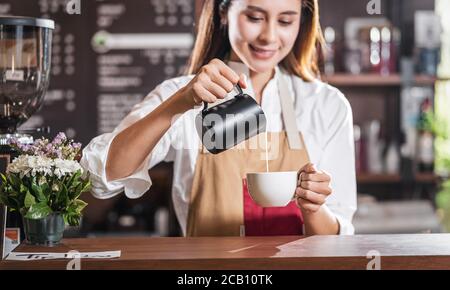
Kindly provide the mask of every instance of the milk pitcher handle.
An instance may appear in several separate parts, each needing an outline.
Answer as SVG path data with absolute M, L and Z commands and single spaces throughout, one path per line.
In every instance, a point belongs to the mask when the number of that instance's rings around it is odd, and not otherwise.
M 238 93 L 239 94 L 235 96 L 238 96 L 243 94 L 243 91 L 239 84 L 236 84 L 234 87 L 234 89 L 236 89 Z M 208 108 L 208 103 L 206 102 L 204 102 L 204 106 L 202 111 L 206 111 Z

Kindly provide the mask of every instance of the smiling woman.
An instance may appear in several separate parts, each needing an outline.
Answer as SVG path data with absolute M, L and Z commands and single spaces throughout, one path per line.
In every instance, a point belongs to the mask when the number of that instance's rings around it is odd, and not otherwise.
M 290 73 L 298 76 L 307 81 L 314 79 L 318 73 L 317 60 L 322 51 L 319 47 L 323 43 L 323 39 L 320 27 L 318 5 L 317 0 L 255 1 L 225 0 L 227 1 L 205 1 L 199 24 L 197 34 L 203 36 L 197 38 L 190 61 L 187 74 L 196 74 L 200 68 L 214 58 L 225 59 L 229 57 L 233 60 L 239 59 L 254 71 L 265 72 L 279 63 Z M 220 2 L 219 6 L 214 2 Z M 231 21 L 234 25 L 228 25 Z M 231 50 L 231 56 L 228 55 Z
M 356 190 L 351 107 L 341 92 L 318 79 L 317 60 L 322 37 L 319 21 L 318 0 L 213 0 L 205 2 L 199 22 L 195 45 L 189 63 L 187 75 L 166 81 L 159 86 L 111 133 L 97 137 L 84 149 L 82 164 L 90 171 L 95 194 L 101 198 L 110 197 L 124 189 L 127 196 L 134 198 L 141 196 L 152 185 L 147 170 L 162 161 L 174 161 L 173 192 L 174 206 L 184 234 L 188 236 L 234 236 L 344 234 L 352 234 L 354 230 L 351 221 L 356 208 Z M 227 99 L 234 98 L 233 89 L 239 85 L 245 94 L 254 98 L 266 116 L 266 142 L 258 142 L 261 146 L 252 146 L 253 140 L 242 141 L 234 147 L 214 155 L 204 151 L 203 139 L 198 137 L 195 121 L 201 112 L 200 104 L 207 103 L 220 108 Z M 261 207 L 250 194 L 246 177 L 248 173 L 266 171 L 268 167 L 274 172 L 294 172 L 293 192 L 285 194 L 291 198 L 286 206 Z M 267 156 L 267 146 L 272 153 L 269 166 L 263 156 Z

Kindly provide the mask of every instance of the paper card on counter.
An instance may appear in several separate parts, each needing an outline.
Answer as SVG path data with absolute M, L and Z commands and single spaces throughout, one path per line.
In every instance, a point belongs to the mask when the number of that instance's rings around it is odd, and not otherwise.
M 119 258 L 121 255 L 121 251 L 115 251 L 93 252 L 80 252 L 72 251 L 67 253 L 55 253 L 43 252 L 39 253 L 35 252 L 36 253 L 26 252 L 13 252 L 6 257 L 6 260 L 19 261 L 47 260 L 62 259 L 72 259 L 76 258 L 87 259 L 110 259 Z
M 20 245 L 20 228 L 6 228 L 5 231 L 4 237 L 4 241 L 3 258 L 7 256 L 9 254 L 16 248 Z
M 7 210 L 5 206 L 1 205 L 0 206 L 0 260 L 3 260 L 6 256 L 7 254 L 5 249 L 6 245 L 6 236 L 5 238 L 6 232 L 6 224 Z M 1 161 L 1 156 L 0 158 L 0 163 Z

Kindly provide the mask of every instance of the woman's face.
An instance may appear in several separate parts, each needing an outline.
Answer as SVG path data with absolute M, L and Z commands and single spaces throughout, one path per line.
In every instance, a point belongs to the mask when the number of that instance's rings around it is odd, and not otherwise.
M 291 52 L 298 35 L 300 27 L 301 9 L 301 0 L 233 0 L 229 8 L 227 15 L 227 20 L 229 37 L 232 48 L 231 60 L 239 60 L 246 64 L 251 70 L 261 73 L 271 70 Z

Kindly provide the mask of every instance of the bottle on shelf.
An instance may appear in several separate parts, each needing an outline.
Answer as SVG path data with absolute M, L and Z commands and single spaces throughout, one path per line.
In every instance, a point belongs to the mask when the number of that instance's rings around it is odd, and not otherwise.
M 417 73 L 432 76 L 436 76 L 440 56 L 441 36 L 442 30 L 440 17 L 433 11 L 416 11 L 414 16 L 415 32 L 415 46 L 414 50 L 416 59 Z
M 381 49 L 380 70 L 380 74 L 383 75 L 387 75 L 391 74 L 391 70 L 392 48 L 392 33 L 390 28 L 386 26 L 381 29 Z
M 380 72 L 381 64 L 381 33 L 379 28 L 377 27 L 372 27 L 370 30 L 370 61 L 371 71 L 379 73 Z
M 426 98 L 422 103 L 420 109 L 420 113 L 418 121 L 418 137 L 417 150 L 418 168 L 420 172 L 434 172 L 434 139 L 432 126 L 430 118 L 432 118 L 432 108 L 430 99 Z
M 355 124 L 354 127 L 354 134 L 355 154 L 355 169 L 357 173 L 359 173 L 364 172 L 366 168 L 364 164 L 365 160 L 363 153 L 364 154 L 365 154 L 364 149 L 364 140 L 361 133 L 361 128 L 360 126 Z
M 367 138 L 367 169 L 368 173 L 375 174 L 381 174 L 383 170 L 382 154 L 382 150 L 384 146 L 383 142 L 380 138 L 381 124 L 379 120 L 373 120 L 366 124 L 365 125 L 365 135 Z
M 388 174 L 399 174 L 400 162 L 400 158 L 399 149 L 398 145 L 396 141 L 392 141 L 388 147 L 385 158 L 385 172 Z
M 416 148 L 417 132 L 415 128 L 411 127 L 406 127 L 402 132 L 401 138 L 402 140 L 400 148 L 401 159 L 400 160 L 400 174 L 403 180 L 411 181 L 414 180 L 417 169 L 416 161 L 415 157 L 416 153 Z
M 324 31 L 324 37 L 326 45 L 326 53 L 324 67 L 324 71 L 325 75 L 333 75 L 335 72 L 335 63 L 336 41 L 336 34 L 334 28 L 330 27 L 326 27 Z

